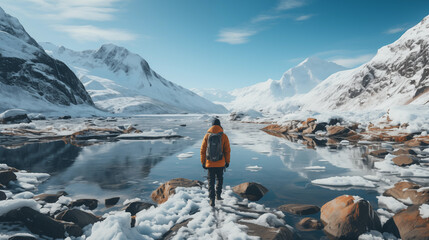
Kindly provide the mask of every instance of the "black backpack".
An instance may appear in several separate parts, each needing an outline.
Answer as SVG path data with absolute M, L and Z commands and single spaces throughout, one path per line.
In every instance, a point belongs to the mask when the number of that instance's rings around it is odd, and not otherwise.
M 222 142 L 222 138 L 223 132 L 215 133 L 213 133 L 209 132 L 207 147 L 206 152 L 206 159 L 215 162 L 213 161 L 218 161 L 222 159 L 223 157 Z

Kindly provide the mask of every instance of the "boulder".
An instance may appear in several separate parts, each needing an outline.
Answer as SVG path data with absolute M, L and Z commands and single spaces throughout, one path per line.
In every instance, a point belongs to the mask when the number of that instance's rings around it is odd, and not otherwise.
M 312 122 L 310 123 L 309 123 L 307 128 L 302 131 L 303 134 L 313 134 L 317 132 L 318 131 L 326 131 L 326 123 L 318 123 Z
M 401 155 L 406 154 L 413 155 L 417 155 L 417 154 L 414 150 L 410 149 L 406 149 L 403 148 L 396 150 L 392 153 L 395 155 Z
M 268 189 L 261 185 L 261 184 L 253 182 L 246 182 L 233 187 L 233 191 L 237 194 L 244 198 L 246 198 L 252 201 L 257 201 L 263 197 L 268 191 Z
M 251 236 L 255 236 L 261 238 L 259 239 L 268 240 L 290 240 L 294 239 L 294 235 L 293 232 L 286 227 L 282 227 L 276 228 L 267 227 L 251 223 L 245 222 L 240 222 L 241 225 L 245 225 L 248 229 L 247 230 L 247 234 Z
M 87 207 L 89 208 L 87 209 L 93 210 L 97 208 L 98 204 L 98 200 L 96 199 L 77 199 L 79 200 L 72 201 L 69 205 L 70 208 L 74 207 L 78 207 L 83 205 Z
M 175 189 L 178 187 L 200 187 L 204 184 L 202 182 L 195 180 L 191 180 L 183 178 L 177 178 L 169 181 L 163 184 L 154 191 L 152 192 L 151 197 L 153 201 L 159 204 L 161 204 L 168 200 L 169 196 L 175 194 Z
M 6 194 L 2 191 L 0 191 L 0 202 L 2 200 L 6 200 L 7 198 Z
M 73 223 L 65 222 L 56 220 L 35 210 L 28 207 L 23 207 L 17 211 L 19 218 L 31 232 L 35 234 L 47 236 L 53 238 L 66 238 L 66 233 L 70 236 L 78 237 L 82 235 L 83 233 L 82 229 L 77 225 Z
M 327 130 L 327 137 L 346 137 L 350 130 L 350 129 L 347 128 L 342 126 L 330 126 L 326 128 Z
M 325 233 L 332 239 L 357 239 L 362 234 L 370 230 L 374 230 L 381 231 L 381 226 L 380 219 L 368 201 L 361 199 L 357 199 L 352 196 L 344 195 L 334 199 L 322 206 L 320 218 L 325 227 L 324 228 Z
M 415 157 L 411 155 L 400 155 L 392 159 L 392 160 L 396 165 L 401 166 L 406 166 L 414 164 L 418 164 L 419 162 L 418 158 Z
M 37 240 L 37 238 L 31 235 L 25 234 L 16 234 L 8 238 L 8 240 Z
M 48 194 L 46 193 L 37 195 L 32 198 L 36 200 L 37 201 L 43 201 L 47 203 L 54 203 L 58 201 L 59 197 L 63 196 L 67 196 L 68 194 L 64 191 L 60 191 L 55 194 Z
M 10 181 L 14 181 L 18 179 L 17 178 L 15 174 L 12 170 L 3 170 L 1 171 L 0 172 L 0 184 L 5 185 L 7 185 Z
M 318 206 L 305 204 L 286 204 L 279 207 L 278 208 L 279 210 L 293 214 L 300 215 L 306 215 L 318 213 L 320 210 L 320 208 Z
M 153 206 L 155 206 L 154 204 L 137 201 L 138 202 L 134 202 L 130 203 L 123 208 L 122 210 L 124 210 L 131 213 L 131 215 L 135 215 L 139 212 L 143 210 L 148 209 Z
M 299 230 L 304 231 L 308 231 L 319 230 L 323 229 L 323 223 L 319 220 L 313 218 L 308 217 L 301 219 L 296 225 Z
M 105 204 L 106 208 L 109 208 L 117 204 L 120 199 L 120 197 L 112 197 L 114 198 L 105 199 Z
M 370 155 L 378 158 L 384 158 L 389 152 L 385 149 L 382 149 L 378 150 L 372 151 L 368 154 Z
M 403 200 L 410 199 L 413 204 L 418 204 L 429 203 L 429 189 L 421 188 L 423 187 L 419 185 L 411 182 L 404 181 L 396 183 L 393 188 L 391 188 L 387 190 L 382 194 L 385 196 L 390 196 L 395 198 L 399 200 Z
M 0 114 L 0 123 L 3 124 L 9 124 L 26 123 L 30 123 L 31 121 L 27 115 L 26 111 L 25 110 L 17 109 L 10 109 Z
M 69 115 L 64 115 L 66 116 L 61 116 L 57 119 L 64 120 L 71 119 L 71 116 Z
M 98 221 L 100 221 L 100 218 L 90 213 L 77 209 L 70 209 L 62 212 L 57 215 L 55 219 L 70 222 L 72 222 L 76 224 L 80 227 L 82 228 L 86 226 L 86 225 L 93 224 Z
M 405 142 L 404 144 L 409 147 L 414 147 L 427 146 L 429 145 L 429 141 L 422 140 L 418 139 L 412 139 L 410 140 Z
M 335 125 L 340 124 L 344 121 L 343 120 L 342 118 L 332 118 L 330 119 L 329 120 L 328 125 L 331 126 Z
M 429 239 L 429 218 L 422 219 L 419 209 L 421 205 L 413 205 L 399 212 L 393 216 L 393 221 L 397 228 L 399 233 L 400 237 L 405 240 L 410 239 L 421 240 L 425 239 L 425 240 Z

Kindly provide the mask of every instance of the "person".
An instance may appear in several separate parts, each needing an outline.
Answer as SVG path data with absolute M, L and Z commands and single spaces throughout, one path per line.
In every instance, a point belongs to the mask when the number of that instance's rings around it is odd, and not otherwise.
M 223 129 L 218 118 L 215 118 L 212 122 L 212 126 L 208 130 L 203 139 L 200 152 L 201 158 L 202 167 L 208 170 L 208 185 L 210 204 L 213 208 L 215 205 L 215 196 L 217 200 L 223 200 L 221 196 L 223 181 L 223 175 L 224 169 L 229 167 L 230 161 L 230 147 L 229 140 L 226 134 L 223 133 Z M 216 141 L 216 137 L 219 137 L 220 147 L 217 147 Z M 213 158 L 213 154 L 218 154 L 220 155 L 216 158 Z M 215 177 L 217 181 L 216 190 L 215 192 Z M 220 151 L 219 153 L 216 152 Z

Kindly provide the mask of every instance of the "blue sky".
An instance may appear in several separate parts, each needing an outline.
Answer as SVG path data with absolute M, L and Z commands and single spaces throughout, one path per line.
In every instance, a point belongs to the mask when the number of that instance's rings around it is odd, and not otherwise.
M 429 14 L 429 1 L 425 0 L 250 0 L 43 0 L 0 0 L 0 5 L 5 11 L 19 19 L 29 33 L 38 41 L 47 41 L 76 50 L 97 49 L 104 43 L 113 43 L 127 48 L 145 58 L 153 69 L 167 79 L 188 88 L 218 88 L 226 90 L 248 86 L 269 79 L 279 79 L 284 72 L 309 56 L 316 56 L 350 67 L 357 66 L 369 60 L 379 48 L 396 40 L 407 29 L 413 26 Z

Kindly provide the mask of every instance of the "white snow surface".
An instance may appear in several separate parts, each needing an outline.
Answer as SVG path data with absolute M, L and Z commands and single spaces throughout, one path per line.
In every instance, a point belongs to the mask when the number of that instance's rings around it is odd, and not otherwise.
M 381 196 L 377 196 L 379 207 L 380 205 L 382 206 L 394 213 L 396 213 L 401 210 L 407 208 L 407 206 L 401 202 L 392 197 Z
M 385 232 L 386 233 L 381 233 L 375 230 L 371 230 L 368 232 L 363 234 L 358 237 L 358 240 L 397 240 L 397 238 L 392 234 Z
M 331 177 L 320 179 L 310 181 L 314 184 L 330 186 L 343 187 L 353 186 L 356 187 L 368 187 L 372 188 L 377 186 L 374 182 L 367 180 L 360 176 L 333 176 L 335 177 Z
M 181 113 L 185 112 L 200 113 L 225 113 L 226 109 L 222 105 L 217 105 L 191 91 L 169 81 L 165 79 L 151 69 L 148 63 L 140 56 L 124 48 L 111 44 L 104 44 L 97 50 L 75 51 L 49 43 L 41 43 L 48 54 L 66 63 L 75 73 L 82 82 L 90 95 L 97 106 L 115 113 L 127 113 L 132 114 L 141 113 Z
M 429 218 L 429 205 L 427 204 L 422 204 L 419 208 L 420 216 L 424 219 Z
M 20 109 L 10 109 L 0 114 L 0 118 L 5 118 L 14 117 L 27 114 L 28 113 L 24 110 Z
M 35 200 L 31 199 L 9 199 L 1 201 L 0 208 L 0 216 L 4 215 L 13 210 L 18 209 L 24 207 L 29 207 L 33 209 L 38 210 L 40 207 L 38 203 Z

